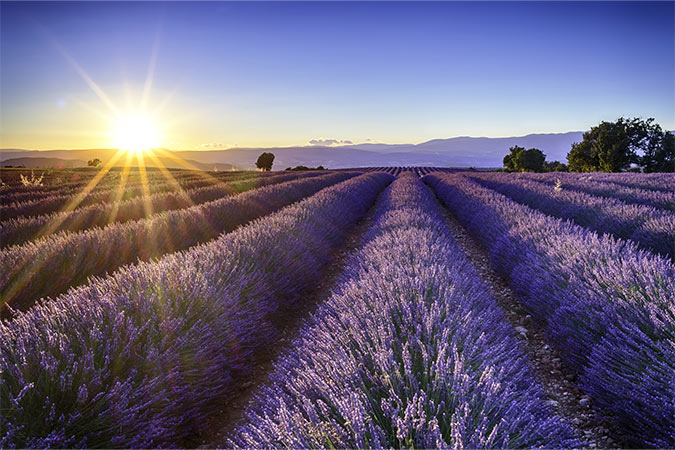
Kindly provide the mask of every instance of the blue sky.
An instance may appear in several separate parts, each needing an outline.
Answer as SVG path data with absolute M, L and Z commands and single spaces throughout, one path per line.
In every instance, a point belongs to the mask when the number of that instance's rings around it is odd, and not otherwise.
M 113 116 L 129 114 L 138 109 L 146 90 L 148 112 L 161 129 L 162 144 L 170 148 L 199 148 L 241 146 L 299 145 L 318 138 L 397 143 L 458 136 L 506 136 L 587 129 L 601 120 L 613 120 L 620 116 L 653 117 L 665 128 L 675 130 L 675 2 L 599 2 L 591 3 L 555 2 L 309 3 L 228 3 L 224 2 L 118 3 L 1 3 L 0 36 L 0 146 L 34 149 L 107 147 Z

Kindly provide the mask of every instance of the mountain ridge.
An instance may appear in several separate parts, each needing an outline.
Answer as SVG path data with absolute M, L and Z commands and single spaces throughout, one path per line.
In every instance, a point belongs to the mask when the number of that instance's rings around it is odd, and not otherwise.
M 274 170 L 299 165 L 315 166 L 322 165 L 328 168 L 363 167 L 372 166 L 412 166 L 501 167 L 503 157 L 511 146 L 518 145 L 528 148 L 535 147 L 543 151 L 549 160 L 565 161 L 566 155 L 574 142 L 578 142 L 582 139 L 583 131 L 572 131 L 563 133 L 532 133 L 524 136 L 502 137 L 495 138 L 462 136 L 442 139 L 434 139 L 416 144 L 399 144 L 367 143 L 332 146 L 307 145 L 303 146 L 271 147 L 237 147 L 213 150 L 173 150 L 168 152 L 198 165 L 229 164 L 240 169 L 252 169 L 259 152 L 271 152 L 275 154 Z M 105 162 L 116 149 L 44 150 L 0 149 L 0 161 L 18 157 L 29 157 L 27 153 L 37 157 L 49 156 L 65 159 L 75 159 L 86 160 L 97 157 Z

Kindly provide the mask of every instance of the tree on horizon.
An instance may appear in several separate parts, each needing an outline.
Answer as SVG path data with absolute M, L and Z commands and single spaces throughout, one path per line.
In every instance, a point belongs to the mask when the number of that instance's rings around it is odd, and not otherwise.
M 256 167 L 263 171 L 271 171 L 273 164 L 274 158 L 275 158 L 274 154 L 267 152 L 263 152 L 258 158 L 256 162 Z

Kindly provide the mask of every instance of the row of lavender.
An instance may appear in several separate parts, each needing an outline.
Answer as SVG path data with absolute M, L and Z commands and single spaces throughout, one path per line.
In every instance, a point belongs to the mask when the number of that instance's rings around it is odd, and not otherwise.
M 43 184 L 48 180 L 54 183 L 49 185 L 27 186 L 20 185 L 10 186 L 3 186 L 2 191 L 3 195 L 0 201 L 0 205 L 2 205 L 39 199 L 52 195 L 74 194 L 86 187 L 90 183 L 96 182 L 95 189 L 108 189 L 117 185 L 121 181 L 130 186 L 139 184 L 143 181 L 139 170 L 110 171 L 103 169 L 99 171 L 92 171 L 76 175 L 74 180 L 68 181 L 61 179 L 42 179 Z M 171 171 L 172 175 L 176 181 L 195 179 L 196 173 L 177 171 Z M 163 183 L 167 179 L 163 175 L 158 179 L 156 174 L 150 174 L 146 172 L 144 178 L 151 184 Z
M 475 174 L 470 176 L 486 187 L 497 191 L 519 202 L 553 216 L 574 221 L 578 224 L 600 233 L 609 233 L 619 238 L 632 240 L 647 250 L 675 259 L 675 213 L 645 205 L 629 203 L 613 198 L 600 197 L 582 192 L 549 185 L 523 177 L 516 178 L 511 174 Z
M 399 166 L 397 167 L 373 167 L 358 169 L 367 172 L 384 172 L 389 173 L 396 176 L 403 173 L 410 172 L 419 176 L 422 176 L 429 173 L 434 172 L 453 172 L 461 169 L 444 168 L 436 167 L 426 167 L 404 166 Z
M 247 379 L 253 355 L 276 337 L 268 318 L 285 305 L 301 301 L 302 293 L 316 282 L 324 265 L 330 260 L 331 251 L 342 243 L 347 231 L 363 216 L 392 177 L 385 174 L 366 174 L 321 191 L 320 193 L 205 245 L 167 256 L 158 262 L 127 266 L 114 275 L 35 307 L 10 322 L 0 322 L 0 373 L 4 374 L 0 390 L 0 447 L 152 447 L 177 445 Z
M 275 184 L 183 209 L 163 212 L 141 220 L 111 224 L 103 228 L 95 228 L 75 233 L 64 232 L 50 235 L 36 241 L 2 249 L 0 253 L 0 307 L 8 304 L 14 308 L 24 309 L 41 297 L 56 295 L 84 282 L 92 275 L 102 275 L 137 260 L 147 260 L 190 247 L 215 238 L 222 233 L 302 199 L 326 187 L 354 176 L 353 172 L 342 172 Z
M 671 190 L 661 190 L 632 187 L 586 176 L 579 176 L 579 174 L 548 174 L 522 173 L 517 176 L 545 183 L 550 186 L 556 186 L 560 189 L 568 189 L 598 196 L 618 199 L 625 202 L 654 207 L 671 211 L 675 211 L 675 187 Z M 666 180 L 670 177 L 675 182 L 675 176 L 663 174 L 661 179 Z M 640 175 L 634 175 L 636 180 L 640 179 Z
M 675 191 L 675 176 L 671 173 L 652 173 L 646 174 L 624 173 L 570 173 L 568 174 L 560 174 L 566 177 L 570 177 L 581 180 L 589 180 L 605 182 L 625 187 L 671 192 Z
M 119 168 L 79 171 L 75 170 L 59 169 L 52 171 L 34 171 L 33 176 L 38 177 L 43 176 L 42 185 L 36 186 L 25 186 L 21 184 L 10 185 L 2 188 L 2 192 L 9 197 L 36 196 L 55 194 L 59 192 L 64 194 L 77 192 L 96 179 L 96 188 L 105 189 L 118 186 L 121 180 L 130 185 L 145 183 L 152 185 L 160 184 L 168 181 L 172 178 L 179 183 L 193 181 L 200 179 L 226 178 L 235 177 L 245 173 L 249 174 L 255 172 L 206 172 L 194 170 L 178 169 L 162 169 L 126 167 Z M 171 174 L 170 178 L 167 177 L 167 172 Z M 3 199 L 2 204 L 7 200 Z
M 390 186 L 378 204 L 373 227 L 366 234 L 361 248 L 349 260 L 341 284 L 331 298 L 321 305 L 286 355 L 277 362 L 270 384 L 262 390 L 245 423 L 232 435 L 230 445 L 246 448 L 478 448 L 569 447 L 579 445 L 568 428 L 544 402 L 542 389 L 535 380 L 513 332 L 491 294 L 449 233 L 430 190 L 413 174 L 401 176 Z
M 70 207 L 78 208 L 90 205 L 131 199 L 137 197 L 216 185 L 223 181 L 231 181 L 264 176 L 251 172 L 244 172 L 236 175 L 227 174 L 217 177 L 193 176 L 188 179 L 178 180 L 165 179 L 155 182 L 141 182 L 130 184 L 123 180 L 116 184 L 96 185 L 90 189 L 85 186 L 74 190 L 56 191 L 25 201 L 12 201 L 14 197 L 3 193 L 2 198 L 7 202 L 0 206 L 0 217 L 4 220 L 24 216 L 34 216 L 56 212 Z
M 0 222 L 0 248 L 22 243 L 39 237 L 47 232 L 54 233 L 61 231 L 75 232 L 95 227 L 102 227 L 112 223 L 121 223 L 133 220 L 139 220 L 164 211 L 186 208 L 260 187 L 292 180 L 298 178 L 308 178 L 325 174 L 325 172 L 310 172 L 300 173 L 294 172 L 265 177 L 251 177 L 184 190 L 153 194 L 148 196 L 139 196 L 122 201 L 98 203 L 67 211 L 28 217 L 20 217 Z
M 639 447 L 675 447 L 675 293 L 675 267 L 671 261 L 639 249 L 633 242 L 616 239 L 609 235 L 599 235 L 575 224 L 543 214 L 482 186 L 465 175 L 428 175 L 425 180 L 465 226 L 488 249 L 493 266 L 507 278 L 523 303 L 545 328 L 551 340 L 569 365 L 579 375 L 579 385 L 625 434 L 630 443 Z

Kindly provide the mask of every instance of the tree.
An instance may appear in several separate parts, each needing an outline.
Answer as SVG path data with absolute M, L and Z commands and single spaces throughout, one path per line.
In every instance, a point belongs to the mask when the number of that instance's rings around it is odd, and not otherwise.
M 654 143 L 650 143 L 650 147 L 645 152 L 642 158 L 642 165 L 645 172 L 675 172 L 675 136 L 668 131 L 661 134 L 658 139 L 654 139 Z
M 508 171 L 524 171 L 543 172 L 545 169 L 545 154 L 538 149 L 534 148 L 526 149 L 524 147 L 514 146 L 509 149 L 510 153 L 505 156 L 503 160 L 504 165 Z
M 94 158 L 94 159 L 88 161 L 87 164 L 88 166 L 93 167 L 97 167 L 101 165 L 102 161 L 98 158 Z
M 672 164 L 675 158 L 669 155 L 670 138 L 652 118 L 645 120 L 638 118 L 628 119 L 621 117 L 615 122 L 602 122 L 583 135 L 582 142 L 573 144 L 571 150 L 567 156 L 570 171 L 587 172 L 595 171 L 612 172 L 618 172 L 628 170 L 633 163 L 646 171 L 666 171 Z
M 258 158 L 256 162 L 256 167 L 264 171 L 270 171 L 272 167 L 275 156 L 271 153 L 263 152 Z
M 558 161 L 553 161 L 551 162 L 546 162 L 545 165 L 546 171 L 551 172 L 568 172 L 568 168 L 565 164 Z

